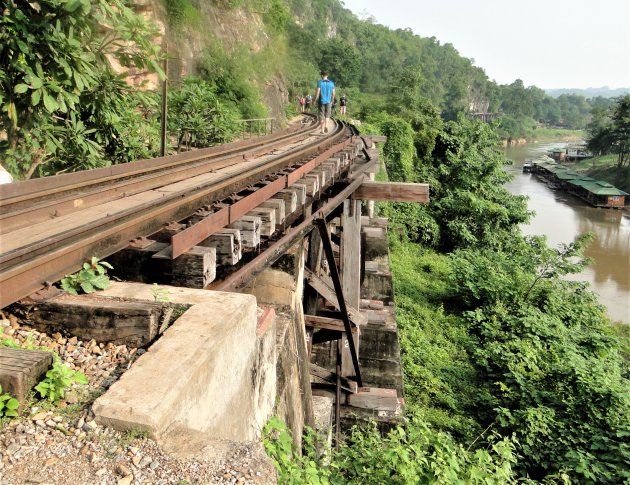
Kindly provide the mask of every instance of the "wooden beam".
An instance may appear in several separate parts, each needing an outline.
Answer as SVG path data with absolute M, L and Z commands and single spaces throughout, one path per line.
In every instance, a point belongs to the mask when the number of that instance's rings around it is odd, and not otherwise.
M 429 184 L 393 182 L 387 182 L 365 181 L 352 195 L 352 199 L 404 202 L 428 203 L 429 199 Z
M 334 293 L 337 297 L 339 309 L 344 325 L 352 359 L 356 380 L 359 386 L 363 386 L 357 351 L 356 349 L 348 310 L 343 293 L 342 284 L 336 264 L 330 239 L 330 235 L 326 221 L 324 217 L 313 220 L 318 229 L 322 240 L 324 252 L 327 260 L 331 278 L 334 286 Z M 338 345 L 337 368 L 338 379 L 341 372 L 341 343 L 339 340 Z M 337 392 L 337 403 L 339 403 L 339 392 Z
M 337 331 L 344 332 L 345 330 L 343 322 L 341 319 L 337 319 L 319 316 L 311 315 L 304 315 L 305 321 L 305 326 L 317 329 L 324 329 Z M 352 329 L 353 334 L 359 332 L 355 325 Z
M 309 364 L 310 374 L 319 378 L 325 381 L 331 385 L 336 385 L 337 374 L 315 364 L 311 363 Z M 358 389 L 357 383 L 351 380 L 346 379 L 345 377 L 341 377 L 341 388 L 346 391 L 352 393 L 356 393 Z
M 310 269 L 305 268 L 305 276 L 309 285 L 323 297 L 328 301 L 338 310 L 340 310 L 339 303 L 332 283 L 329 278 L 323 275 L 319 276 L 315 275 Z M 358 311 L 348 308 L 348 314 L 351 322 L 356 326 L 365 325 L 367 322 L 367 317 Z

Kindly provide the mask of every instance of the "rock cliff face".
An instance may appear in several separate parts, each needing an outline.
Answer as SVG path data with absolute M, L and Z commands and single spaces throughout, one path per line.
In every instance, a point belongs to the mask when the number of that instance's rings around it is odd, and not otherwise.
M 246 49 L 251 53 L 257 53 L 270 45 L 270 37 L 263 22 L 261 13 L 241 8 L 229 9 L 221 8 L 213 0 L 191 0 L 191 4 L 194 8 L 195 17 L 188 22 L 175 26 L 168 15 L 164 0 L 131 0 L 129 6 L 155 25 L 161 34 L 154 42 L 167 49 L 169 59 L 168 76 L 170 83 L 176 83 L 184 77 L 199 74 L 197 64 L 210 44 L 228 54 L 232 53 L 237 48 Z M 279 119 L 284 118 L 284 103 L 288 101 L 287 89 L 282 74 L 279 72 L 267 79 L 251 79 L 250 82 L 257 87 L 264 101 L 271 111 L 271 115 Z M 131 72 L 127 82 L 138 87 L 144 82 L 147 89 L 157 89 L 160 83 L 157 75 L 144 72 Z

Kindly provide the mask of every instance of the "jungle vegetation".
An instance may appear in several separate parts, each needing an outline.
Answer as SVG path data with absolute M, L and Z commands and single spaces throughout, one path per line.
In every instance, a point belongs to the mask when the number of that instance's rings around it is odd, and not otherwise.
M 591 290 L 583 283 L 565 280 L 561 276 L 579 271 L 588 262 L 581 256 L 589 237 L 551 249 L 542 237 L 523 237 L 517 226 L 529 218 L 525 199 L 506 192 L 500 138 L 530 136 L 542 123 L 583 129 L 596 107 L 590 132 L 601 146 L 626 122 L 625 102 L 566 95 L 554 99 L 518 80 L 509 85 L 496 85 L 469 59 L 461 58 L 454 46 L 354 17 L 338 0 L 223 0 L 215 3 L 225 9 L 248 9 L 259 13 L 269 35 L 269 45 L 256 54 L 238 48 L 227 54 L 211 35 L 198 61 L 196 77 L 182 81 L 169 95 L 172 108 L 169 128 L 174 145 L 204 146 L 232 139 L 238 118 L 267 114 L 259 86 L 262 77 L 283 76 L 292 96 L 313 89 L 319 68 L 326 68 L 350 101 L 350 113 L 362 131 L 388 135 L 383 149 L 384 179 L 430 183 L 432 196 L 429 205 L 380 204 L 379 211 L 390 219 L 391 253 L 410 423 L 383 436 L 374 428 L 355 429 L 346 444 L 322 457 L 313 436 L 307 437 L 305 450 L 295 450 L 286 429 L 276 420 L 270 421 L 265 442 L 284 483 L 620 483 L 630 479 L 630 396 L 627 340 L 617 336 Z M 8 0 L 0 22 L 0 159 L 20 179 L 126 162 L 157 154 L 158 94 L 131 87 L 111 66 L 112 59 L 127 69 L 160 70 L 162 52 L 151 42 L 157 32 L 121 0 Z M 198 1 L 164 0 L 170 29 L 198 29 Z M 471 106 L 501 115 L 490 125 L 466 117 Z
M 169 128 L 174 151 L 184 139 L 192 146 L 221 142 L 235 135 L 235 120 L 269 115 L 261 94 L 266 81 L 279 77 L 288 85 L 289 99 L 313 90 L 319 68 L 325 68 L 350 101 L 349 112 L 352 117 L 366 119 L 373 113 L 391 111 L 390 98 L 405 99 L 408 88 L 422 96 L 446 122 L 454 120 L 463 112 L 490 112 L 499 115 L 498 131 L 503 139 L 541 136 L 548 125 L 581 130 L 591 118 L 591 109 L 606 110 L 614 101 L 602 97 L 590 99 L 568 93 L 553 99 L 536 86 L 525 86 L 520 79 L 508 85 L 496 85 L 473 60 L 461 57 L 453 45 L 413 34 L 409 29 L 392 30 L 377 23 L 375 19 L 359 20 L 337 0 L 222 0 L 214 5 L 227 11 L 240 9 L 261 17 L 268 42 L 254 53 L 243 44 L 226 51 L 218 38 L 200 23 L 202 0 L 156 0 L 156 5 L 165 10 L 168 35 L 184 38 L 197 35 L 204 48 L 195 61 L 195 80 L 172 83 L 173 108 Z M 0 133 L 0 157 L 4 166 L 18 179 L 110 165 L 157 155 L 159 147 L 159 93 L 128 85 L 126 75 L 143 70 L 162 74 L 160 67 L 164 54 L 153 42 L 158 30 L 126 6 L 126 0 L 44 0 L 37 2 L 10 0 L 0 16 Z M 196 101 L 212 99 L 211 108 L 201 107 Z M 187 97 L 182 92 L 194 93 L 194 99 L 182 104 Z M 122 67 L 114 72 L 112 61 Z M 293 114 L 295 106 L 290 105 L 287 114 Z

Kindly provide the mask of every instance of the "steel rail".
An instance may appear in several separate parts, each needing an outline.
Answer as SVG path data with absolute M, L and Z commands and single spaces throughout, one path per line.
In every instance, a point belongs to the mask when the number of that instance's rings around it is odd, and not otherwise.
M 243 140 L 207 148 L 155 158 L 139 160 L 128 163 L 95 169 L 76 172 L 0 185 L 0 208 L 24 200 L 32 201 L 35 197 L 48 197 L 64 192 L 78 189 L 91 185 L 100 185 L 110 180 L 119 179 L 158 170 L 181 163 L 188 163 L 214 157 L 231 154 L 265 146 L 276 140 L 281 141 L 294 136 L 316 131 L 318 127 L 313 124 L 303 127 L 292 127 L 274 134 L 251 139 Z
M 0 308 L 38 290 L 47 282 L 53 282 L 80 267 L 83 262 L 93 256 L 103 258 L 126 247 L 131 239 L 141 236 L 146 236 L 158 231 L 166 222 L 185 219 L 201 206 L 207 205 L 283 169 L 318 151 L 319 145 L 313 144 L 295 150 L 271 161 L 263 161 L 251 170 L 235 176 L 228 174 L 210 183 L 165 195 L 158 204 L 154 201 L 133 207 L 100 221 L 90 222 L 38 243 L 0 255 Z M 328 144 L 345 136 L 344 127 L 339 124 L 334 133 L 321 141 Z
M 353 178 L 349 182 L 347 186 L 314 213 L 306 218 L 297 226 L 291 229 L 283 236 L 271 245 L 262 253 L 218 284 L 213 284 L 211 288 L 221 291 L 240 291 L 247 283 L 280 258 L 297 240 L 302 238 L 315 229 L 314 223 L 315 219 L 328 216 L 344 202 L 365 180 L 365 173 L 372 168 L 373 163 L 367 163 L 353 174 Z
M 14 204 L 8 204 L 0 208 L 0 226 L 4 233 L 29 225 L 47 220 L 100 204 L 106 201 L 111 201 L 186 179 L 200 174 L 234 165 L 271 151 L 285 145 L 288 139 L 298 144 L 310 135 L 301 131 L 271 142 L 267 145 L 244 151 L 230 152 L 226 155 L 217 155 L 210 157 L 198 157 L 192 160 L 174 160 L 171 164 L 151 167 L 143 171 L 136 171 L 131 175 L 124 177 L 107 178 L 97 185 L 92 181 L 82 186 L 69 189 L 62 188 L 57 192 L 43 198 L 38 194 L 35 199 L 24 199 Z

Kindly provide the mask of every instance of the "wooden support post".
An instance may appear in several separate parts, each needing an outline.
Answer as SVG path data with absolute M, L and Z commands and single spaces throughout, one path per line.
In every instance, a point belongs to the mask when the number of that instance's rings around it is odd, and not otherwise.
M 342 285 L 335 260 L 331 243 L 325 218 L 319 218 L 314 221 L 318 228 L 323 244 L 324 253 L 328 262 L 330 272 L 338 302 L 339 307 L 349 345 L 353 365 L 356 379 L 359 386 L 363 388 L 361 373 L 353 336 L 352 329 L 343 293 Z M 340 340 L 339 346 L 342 344 Z
M 305 276 L 309 285 L 334 306 L 339 311 L 341 307 L 337 295 L 333 287 L 334 285 L 330 279 L 324 275 L 318 276 L 309 269 L 305 267 Z M 367 323 L 367 317 L 361 313 L 353 309 L 346 306 L 350 320 L 354 325 L 359 326 L 363 325 Z
M 341 366 L 342 362 L 341 341 L 340 339 L 337 343 L 336 362 L 336 396 L 335 400 L 336 436 L 335 445 L 338 450 L 340 444 L 341 426 L 341 415 L 340 411 L 341 407 Z M 358 361 L 357 363 L 357 374 L 359 374 Z M 357 381 L 361 382 L 360 376 Z M 359 385 L 362 387 L 362 384 Z

